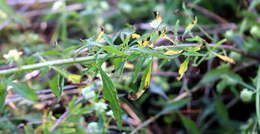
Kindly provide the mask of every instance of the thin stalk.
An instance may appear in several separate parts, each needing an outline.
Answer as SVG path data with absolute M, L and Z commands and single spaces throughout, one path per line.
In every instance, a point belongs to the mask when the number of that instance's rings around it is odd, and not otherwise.
M 0 76 L 8 74 L 20 72 L 25 71 L 38 69 L 44 67 L 54 66 L 68 64 L 72 64 L 86 62 L 90 62 L 95 60 L 96 58 L 95 54 L 94 56 L 81 57 L 75 58 L 61 59 L 39 63 L 30 65 L 26 65 L 9 69 L 5 70 L 0 70 Z M 214 47 L 226 49 L 237 52 L 243 55 L 254 59 L 260 62 L 260 56 L 252 54 L 234 47 L 226 45 L 221 45 L 217 46 L 214 44 L 207 44 L 209 48 L 210 47 Z M 188 44 L 184 44 L 172 45 L 155 47 L 154 49 L 172 48 L 179 47 L 195 47 L 199 45 L 200 44 L 194 43 L 190 43 Z M 99 55 L 99 58 L 103 58 L 106 57 L 106 54 L 102 54 L 104 55 Z
M 65 59 L 61 59 L 39 63 L 35 64 L 27 65 L 22 66 L 0 71 L 0 76 L 14 73 L 26 71 L 31 70 L 33 70 L 45 67 L 54 66 L 64 65 L 68 64 L 83 63 L 83 62 L 92 63 L 97 57 L 95 56 L 85 56 L 87 57 L 70 58 Z M 98 56 L 98 58 L 103 58 L 108 55 L 105 54 L 102 54 Z
M 258 68 L 257 80 L 256 87 L 256 112 L 258 124 L 259 127 L 257 128 L 260 128 L 260 65 Z
M 212 47 L 221 48 L 236 52 L 247 57 L 257 60 L 259 63 L 260 61 L 260 56 L 247 52 L 229 45 L 220 45 L 216 46 L 216 44 L 207 44 L 208 47 Z M 155 48 L 156 49 L 168 48 L 183 47 L 195 47 L 199 45 L 200 44 L 194 43 L 189 43 L 185 44 L 171 45 L 164 46 L 160 46 Z

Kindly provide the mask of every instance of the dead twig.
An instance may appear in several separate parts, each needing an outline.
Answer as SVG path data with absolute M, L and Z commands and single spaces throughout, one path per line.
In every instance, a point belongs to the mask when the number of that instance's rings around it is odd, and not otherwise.
M 137 126 L 138 125 L 141 123 L 141 120 L 137 115 L 131 108 L 131 107 L 126 104 L 128 103 L 121 102 L 121 107 L 132 117 L 132 121 L 131 119 L 133 125 Z

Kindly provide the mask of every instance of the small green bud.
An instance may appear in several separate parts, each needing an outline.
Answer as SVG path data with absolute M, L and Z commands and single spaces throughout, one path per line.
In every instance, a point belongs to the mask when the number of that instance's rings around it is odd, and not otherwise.
M 251 91 L 247 89 L 243 89 L 240 94 L 240 97 L 243 102 L 250 102 L 254 93 L 254 92 Z
M 255 37 L 256 37 L 260 38 L 260 27 L 258 26 L 254 26 L 250 29 L 250 33 Z
M 235 35 L 234 32 L 235 31 L 229 30 L 225 32 L 225 38 L 227 38 L 229 40 L 233 39 Z

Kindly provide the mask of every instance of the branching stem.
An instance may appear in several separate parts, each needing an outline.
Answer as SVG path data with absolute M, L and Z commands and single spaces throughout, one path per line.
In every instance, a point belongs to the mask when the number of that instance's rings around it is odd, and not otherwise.
M 96 56 L 88 56 L 84 57 L 70 58 L 65 59 L 61 59 L 39 63 L 17 67 L 4 70 L 0 70 L 0 76 L 10 74 L 24 71 L 33 70 L 45 67 L 54 66 L 56 66 L 68 64 L 82 63 L 84 62 L 88 63 L 92 63 L 96 58 Z M 208 47 L 214 47 L 221 48 L 237 52 L 245 56 L 249 57 L 258 61 L 259 63 L 260 61 L 260 56 L 255 55 L 231 46 L 225 45 L 214 46 L 216 45 L 214 44 L 208 44 Z M 188 44 L 169 45 L 167 46 L 159 46 L 153 49 L 167 48 L 182 47 L 195 47 L 199 45 L 196 43 L 190 43 Z M 98 56 L 99 58 L 103 58 L 107 56 L 106 54 L 102 54 Z

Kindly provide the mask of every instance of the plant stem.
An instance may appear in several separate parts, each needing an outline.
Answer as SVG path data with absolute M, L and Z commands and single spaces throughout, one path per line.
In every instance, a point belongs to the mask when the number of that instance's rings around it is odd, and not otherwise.
M 259 63 L 260 61 L 260 56 L 247 52 L 229 45 L 220 45 L 216 46 L 216 44 L 207 44 L 208 47 L 212 47 L 221 48 L 233 51 L 241 54 L 242 55 L 249 57 L 258 61 Z M 167 48 L 183 47 L 195 47 L 199 45 L 200 44 L 194 43 L 188 43 L 186 44 L 171 45 L 163 46 L 156 47 L 156 49 Z
M 256 85 L 256 112 L 258 124 L 258 128 L 260 128 L 260 65 L 258 68 L 257 78 Z
M 8 74 L 20 72 L 25 71 L 38 69 L 44 67 L 55 66 L 69 64 L 81 63 L 85 62 L 92 63 L 96 58 L 96 56 L 85 56 L 87 57 L 70 58 L 65 59 L 61 59 L 39 63 L 35 64 L 27 65 L 22 66 L 0 71 L 0 76 Z M 105 54 L 102 54 L 97 57 L 99 58 L 103 58 L 108 55 Z
M 95 56 L 90 56 L 74 58 L 62 59 L 50 61 L 30 65 L 26 65 L 5 70 L 0 70 L 0 76 L 13 73 L 25 71 L 38 69 L 44 67 L 61 65 L 68 64 L 72 64 L 85 62 L 89 62 L 89 63 L 95 60 L 96 56 L 94 55 Z M 214 47 L 226 49 L 237 52 L 241 54 L 254 59 L 260 62 L 260 56 L 252 54 L 234 47 L 226 45 L 221 45 L 217 46 L 214 44 L 207 44 L 208 47 Z M 194 43 L 190 43 L 186 44 L 180 44 L 176 45 L 160 46 L 153 48 L 155 49 L 171 48 L 180 47 L 195 47 L 199 45 L 200 44 Z M 106 54 L 101 54 L 103 55 L 99 55 L 99 58 L 103 58 L 107 56 Z

